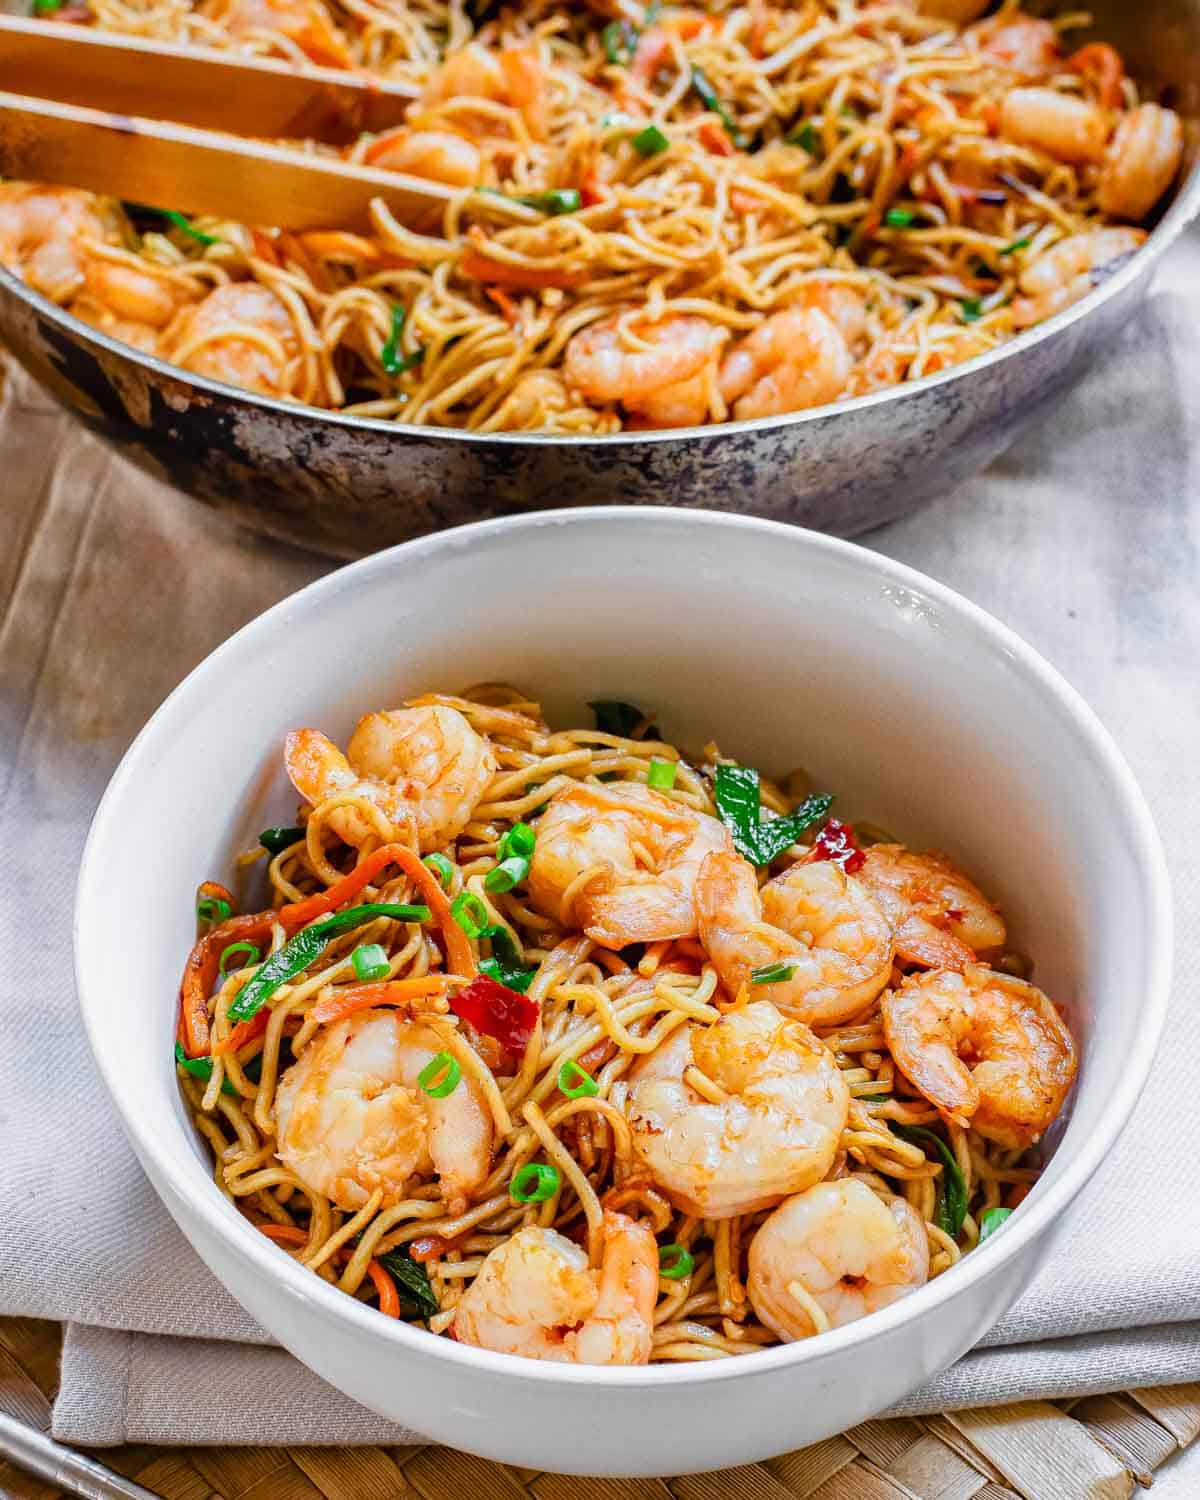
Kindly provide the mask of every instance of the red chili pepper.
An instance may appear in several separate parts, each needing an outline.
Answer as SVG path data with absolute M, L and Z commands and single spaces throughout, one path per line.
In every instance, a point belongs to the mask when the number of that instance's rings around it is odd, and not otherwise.
M 522 1057 L 535 1029 L 540 1013 L 538 1002 L 485 976 L 479 976 L 450 998 L 450 1008 L 478 1031 L 499 1041 L 506 1051 L 518 1059 Z
M 865 854 L 859 845 L 851 828 L 839 820 L 830 818 L 814 839 L 812 859 L 832 862 L 839 865 L 846 874 L 853 874 L 865 864 Z

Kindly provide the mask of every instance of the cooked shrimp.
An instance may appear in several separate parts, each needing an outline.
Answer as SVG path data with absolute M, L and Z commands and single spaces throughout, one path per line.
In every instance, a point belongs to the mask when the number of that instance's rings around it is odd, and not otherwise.
M 853 349 L 862 339 L 866 332 L 865 304 L 860 293 L 849 285 L 831 281 L 816 280 L 805 282 L 790 304 L 789 309 L 817 309 L 826 315 L 835 325 L 849 348 Z
M 80 292 L 91 260 L 84 242 L 115 243 L 116 235 L 103 218 L 95 195 L 78 190 L 51 186 L 8 182 L 0 184 L 0 263 L 19 273 L 30 286 L 60 304 Z
M 1140 229 L 1116 227 L 1079 233 L 1060 241 L 1023 271 L 1019 279 L 1020 290 L 1026 295 L 1013 300 L 1012 309 L 1016 326 L 1026 327 L 1048 318 L 1085 297 L 1123 264 L 1146 240 L 1146 232 Z
M 786 1341 L 800 1340 L 855 1321 L 913 1292 L 928 1280 L 928 1241 L 921 1219 L 905 1200 L 895 1196 L 885 1203 L 865 1183 L 849 1178 L 816 1185 L 781 1205 L 757 1231 L 749 1247 L 747 1291 L 758 1318 Z
M 1040 149 L 1060 161 L 1077 164 L 1101 161 L 1104 154 L 1109 126 L 1104 111 L 1086 100 L 1047 88 L 1014 88 L 1003 96 L 1000 112 L 1000 133 L 1009 140 Z
M 464 136 L 445 130 L 419 129 L 413 130 L 403 127 L 379 137 L 368 150 L 365 158 L 371 166 L 406 173 L 455 186 L 465 187 L 480 182 L 482 157 L 478 148 Z
M 1022 17 L 1009 23 L 993 29 L 982 43 L 981 52 L 987 59 L 1028 75 L 1043 75 L 1051 69 L 1060 57 L 1057 32 L 1047 20 Z
M 976 952 L 1003 946 L 1007 931 L 997 909 L 945 855 L 937 851 L 915 852 L 895 843 L 870 846 L 858 875 L 893 927 L 897 957 L 927 968 L 961 969 L 975 960 Z
M 511 47 L 495 52 L 474 41 L 460 50 L 449 55 L 431 78 L 420 101 L 420 110 L 430 110 L 449 102 L 461 105 L 464 100 L 475 99 L 505 104 L 521 113 L 532 135 L 542 140 L 546 133 L 545 73 L 536 47 Z
M 435 1099 L 418 1085 L 418 1076 L 445 1046 L 435 1027 L 403 1018 L 392 1011 L 367 1010 L 321 1031 L 282 1076 L 275 1099 L 279 1158 L 314 1191 L 326 1195 L 345 1211 L 358 1210 L 380 1188 L 387 1204 L 402 1199 L 414 1174 L 436 1172 L 450 1213 L 463 1212 L 471 1194 L 490 1171 L 493 1142 L 492 1115 L 476 1081 L 465 1072 L 451 1094 Z
M 555 794 L 537 824 L 537 838 L 527 883 L 532 905 L 566 927 L 577 926 L 602 946 L 617 950 L 632 942 L 649 942 L 694 936 L 697 929 L 692 890 L 702 861 L 711 851 L 732 849 L 730 834 L 716 818 L 696 811 L 640 784 L 595 785 L 578 783 Z
M 705 420 L 707 385 L 728 332 L 696 316 L 675 316 L 637 330 L 638 347 L 622 339 L 614 318 L 592 325 L 575 334 L 567 346 L 564 363 L 565 378 L 589 401 L 604 403 L 619 401 L 629 410 L 668 426 L 694 425 Z
M 849 1093 L 833 1056 L 805 1025 L 788 1019 L 770 1002 L 759 1000 L 726 1013 L 715 1025 L 684 1024 L 630 1072 L 626 1108 L 636 1152 L 668 1199 L 683 1212 L 719 1220 L 760 1210 L 821 1180 L 831 1168 L 848 1115 Z M 693 1067 L 705 1076 L 704 1094 L 688 1078 Z
M 314 62 L 336 68 L 350 68 L 354 63 L 346 41 L 339 32 L 327 7 L 319 0 L 217 0 L 200 8 L 201 12 L 222 24 L 233 37 L 250 42 L 270 43 L 273 33 L 289 39 Z
M 457 710 L 439 704 L 373 712 L 360 719 L 343 754 L 322 732 L 302 728 L 286 736 L 285 759 L 288 775 L 299 794 L 314 805 L 340 793 L 352 793 L 375 805 L 392 823 L 413 822 L 422 853 L 442 847 L 463 831 L 498 765 L 493 748 Z M 334 809 L 328 821 L 340 838 L 358 848 L 379 829 L 351 805 Z
M 832 318 L 817 307 L 800 307 L 773 314 L 760 324 L 724 358 L 720 375 L 721 395 L 733 405 L 733 416 L 738 419 L 762 417 L 803 409 L 833 401 L 845 391 L 853 363 L 845 338 Z
M 1183 131 L 1179 116 L 1171 110 L 1149 102 L 1133 110 L 1120 121 L 1107 151 L 1097 187 L 1097 201 L 1103 212 L 1135 221 L 1145 218 L 1171 183 L 1179 167 L 1183 148 Z
M 725 986 L 733 995 L 752 982 L 753 970 L 783 963 L 792 973 L 779 981 L 754 985 L 754 993 L 794 1018 L 818 1025 L 837 1024 L 860 1012 L 878 996 L 890 978 L 893 961 L 892 930 L 884 914 L 863 885 L 832 862 L 798 863 L 759 890 L 753 866 L 736 854 L 720 853 L 706 857 L 696 884 L 695 899 L 700 940 Z
M 269 287 L 255 282 L 234 282 L 218 287 L 197 304 L 185 310 L 164 334 L 163 356 L 193 373 L 269 395 L 287 395 L 300 343 L 288 310 Z
M 1073 1040 L 1054 1006 L 1042 991 L 1022 980 L 972 964 L 961 974 L 940 969 L 906 979 L 899 989 L 884 995 L 882 1005 L 885 1038 L 896 1064 L 913 1086 L 949 1119 L 1009 1149 L 1020 1150 L 1033 1145 L 1056 1118 L 1073 1082 L 1077 1065 Z
M 652 1230 L 620 1213 L 609 1211 L 604 1214 L 603 1255 L 599 1270 L 590 1269 L 586 1251 L 554 1230 L 528 1225 L 491 1251 L 457 1307 L 453 1334 L 461 1342 L 503 1353 L 567 1363 L 606 1365 L 649 1363 L 652 1345 L 653 1317 L 658 1285 L 658 1249 Z

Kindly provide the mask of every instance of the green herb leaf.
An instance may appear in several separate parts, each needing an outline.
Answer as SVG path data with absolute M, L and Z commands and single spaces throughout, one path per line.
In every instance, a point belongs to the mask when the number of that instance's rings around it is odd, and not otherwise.
M 1027 248 L 1033 243 L 1031 237 L 1020 237 L 1004 247 L 998 252 L 1001 256 L 1008 256 Z
M 982 1243 L 990 1237 L 1013 1212 L 1012 1208 L 996 1207 L 986 1211 L 981 1217 L 979 1225 L 980 1231 L 978 1243 Z
M 780 961 L 755 968 L 751 971 L 750 980 L 753 985 L 768 984 L 787 981 L 792 978 L 795 972 L 795 965 Z
M 931 1144 L 942 1161 L 943 1170 L 939 1184 L 935 1212 L 935 1223 L 952 1238 L 957 1238 L 967 1213 L 967 1197 L 965 1181 L 953 1152 L 945 1141 L 931 1130 L 924 1127 L 895 1124 L 892 1129 L 903 1139 L 918 1145 Z
M 443 888 L 448 889 L 453 877 L 454 868 L 450 860 L 444 855 L 440 853 L 432 853 L 424 858 L 422 862 L 434 872 Z
M 735 846 L 742 855 L 757 865 L 770 864 L 784 850 L 795 844 L 806 829 L 826 817 L 834 800 L 833 794 L 813 794 L 787 816 L 765 820 L 761 818 L 759 772 L 751 767 L 722 765 L 716 768 L 714 780 L 714 798 L 719 816 L 731 832 Z
M 636 729 L 647 721 L 648 716 L 640 709 L 630 704 L 617 700 L 599 700 L 589 702 L 588 707 L 592 709 L 596 722 L 596 728 L 602 732 L 625 738 L 631 737 Z
M 213 1065 L 212 1057 L 206 1056 L 192 1059 L 187 1056 L 180 1042 L 175 1042 L 175 1058 L 178 1065 L 191 1075 L 206 1083 L 211 1080 Z M 227 1077 L 222 1080 L 222 1093 L 231 1096 L 237 1096 L 237 1091 Z
M 440 1312 L 440 1305 L 434 1293 L 425 1267 L 413 1259 L 407 1247 L 403 1246 L 377 1257 L 382 1265 L 395 1279 L 400 1296 L 402 1317 L 428 1319 Z
M 717 95 L 711 83 L 701 69 L 693 66 L 691 73 L 692 88 L 706 109 L 717 115 L 734 145 L 743 150 L 747 144 L 745 136 L 739 131 L 733 118 Z
M 581 193 L 578 189 L 568 188 L 515 196 L 514 201 L 551 216 L 556 216 L 578 211 L 582 205 Z
M 914 210 L 892 208 L 888 210 L 884 217 L 884 223 L 888 226 L 896 228 L 906 228 L 912 224 L 916 216 Z
M 300 974 L 319 958 L 333 937 L 381 917 L 410 922 L 427 922 L 431 920 L 431 912 L 428 906 L 390 903 L 367 903 L 319 919 L 297 934 L 277 952 L 266 960 L 229 1006 L 227 1014 L 235 1021 L 247 1021 L 253 1018 L 280 986 Z
M 388 335 L 387 342 L 379 352 L 379 362 L 389 375 L 399 375 L 404 363 L 400 356 L 400 336 L 404 331 L 404 321 L 409 315 L 401 303 L 392 302 L 392 331 Z
M 632 138 L 632 144 L 641 156 L 649 158 L 665 151 L 670 147 L 670 139 L 656 126 L 652 124 L 647 126 Z
M 273 857 L 305 838 L 305 830 L 297 826 L 290 827 L 273 827 L 265 829 L 259 834 L 259 843 Z
M 960 300 L 960 312 L 964 322 L 974 322 L 983 316 L 982 303 L 980 297 L 971 297 Z
M 530 985 L 537 972 L 536 968 L 517 965 L 493 956 L 478 960 L 479 972 L 499 983 L 522 994 L 527 993 Z
M 787 143 L 799 146 L 811 155 L 816 155 L 818 146 L 818 137 L 815 128 L 811 122 L 806 121 L 793 133 L 787 137 Z

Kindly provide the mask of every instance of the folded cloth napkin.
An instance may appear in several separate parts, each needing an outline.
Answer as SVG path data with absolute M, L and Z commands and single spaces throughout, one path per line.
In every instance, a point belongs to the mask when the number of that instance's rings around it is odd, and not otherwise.
M 0 559 L 0 837 L 7 887 L 0 905 L 0 941 L 9 957 L 0 981 L 0 1311 L 71 1321 L 54 1430 L 78 1442 L 399 1442 L 408 1436 L 341 1398 L 289 1359 L 215 1281 L 184 1242 L 139 1171 L 93 1069 L 71 991 L 70 916 L 76 868 L 90 813 L 125 745 L 178 678 L 245 620 L 324 570 L 322 561 L 254 539 L 105 453 L 11 370 L 0 403 L 7 543 Z M 1192 1181 L 1200 1144 L 1192 1065 L 1199 946 L 1200 707 L 1194 687 L 1200 640 L 1195 535 L 1200 509 L 1200 237 L 1193 236 L 1170 257 L 1147 308 L 1072 396 L 1051 408 L 1032 434 L 982 476 L 869 540 L 874 546 L 944 579 L 1008 621 L 1072 678 L 1113 730 L 1148 792 L 1169 850 L 1180 917 L 1176 991 L 1168 1037 L 1135 1118 L 1034 1285 L 979 1349 L 905 1403 L 906 1411 L 1200 1379 L 1200 1223 Z M 136 942 L 137 912 L 119 914 Z M 220 1410 L 203 1403 L 211 1390 L 222 1391 Z

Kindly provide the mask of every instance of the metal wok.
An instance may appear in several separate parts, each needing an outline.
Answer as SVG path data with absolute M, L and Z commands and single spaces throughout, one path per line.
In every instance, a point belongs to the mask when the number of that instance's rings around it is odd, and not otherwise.
M 1096 0 L 1094 34 L 1119 46 L 1131 71 L 1186 117 L 1191 135 L 1186 172 L 1146 246 L 1081 303 L 1001 349 L 927 379 L 830 406 L 753 422 L 596 438 L 473 433 L 350 417 L 271 400 L 187 374 L 81 324 L 8 273 L 0 270 L 0 336 L 37 380 L 95 431 L 131 459 L 259 532 L 334 556 L 353 557 L 438 528 L 513 511 L 610 501 L 703 506 L 760 514 L 850 536 L 904 513 L 976 471 L 1012 442 L 1075 381 L 1140 304 L 1160 258 L 1200 206 L 1195 124 L 1200 115 L 1200 0 Z

